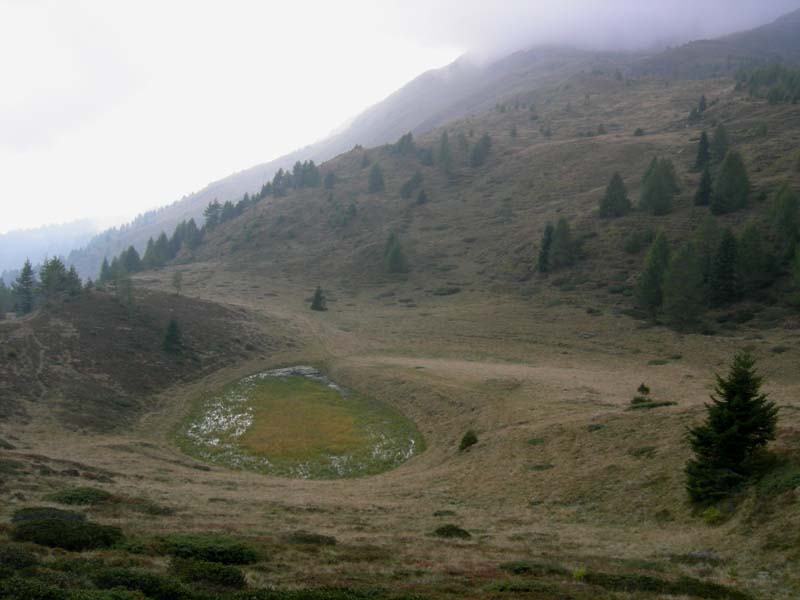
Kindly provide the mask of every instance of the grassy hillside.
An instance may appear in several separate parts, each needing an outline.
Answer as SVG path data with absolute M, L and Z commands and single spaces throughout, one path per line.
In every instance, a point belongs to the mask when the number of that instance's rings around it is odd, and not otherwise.
M 207 234 L 203 245 L 164 268 L 135 275 L 136 288 L 157 299 L 160 323 L 171 310 L 199 329 L 190 347 L 218 349 L 206 370 L 176 372 L 155 352 L 133 376 L 149 384 L 148 405 L 119 429 L 98 435 L 75 435 L 73 422 L 59 412 L 54 419 L 8 417 L 0 423 L 0 466 L 4 471 L 1 540 L 23 537 L 16 508 L 65 507 L 64 498 L 96 498 L 76 510 L 93 521 L 122 528 L 113 541 L 82 556 L 33 545 L 41 562 L 26 577 L 72 590 L 108 588 L 115 582 L 150 597 L 259 598 L 793 598 L 798 596 L 800 437 L 799 318 L 786 272 L 755 298 L 708 312 L 705 332 L 676 333 L 634 313 L 631 291 L 644 262 L 644 247 L 632 254 L 623 248 L 630 232 L 663 228 L 673 246 L 692 237 L 709 208 L 692 205 L 699 174 L 692 171 L 699 132 L 724 122 L 754 184 L 749 209 L 714 218 L 738 231 L 750 219 L 762 223 L 766 241 L 773 193 L 784 182 L 800 188 L 797 160 L 800 107 L 751 98 L 729 77 L 693 81 L 624 75 L 625 64 L 610 58 L 590 69 L 576 64 L 535 85 L 504 88 L 488 106 L 414 138 L 416 147 L 435 151 L 445 130 L 454 154 L 451 174 L 393 146 L 352 149 L 320 166 L 337 177 L 333 189 L 307 188 L 265 199 Z M 426 449 L 396 468 L 371 477 L 323 480 L 267 476 L 254 470 L 199 463 L 179 452 L 174 432 L 202 406 L 254 373 L 291 365 L 314 365 L 345 389 L 382 403 L 415 423 Z M 715 371 L 724 373 L 735 350 L 747 348 L 756 358 L 770 396 L 780 407 L 780 425 L 764 470 L 747 486 L 709 510 L 688 504 L 682 469 L 690 454 L 684 431 L 703 418 Z M 681 189 L 669 214 L 657 217 L 637 210 L 619 219 L 599 219 L 596 206 L 613 172 L 620 172 L 635 202 L 644 172 L 655 155 L 673 160 Z M 544 276 L 536 272 L 536 255 L 545 225 L 567 217 L 581 246 L 577 263 Z M 410 270 L 388 274 L 383 253 L 392 231 L 402 243 Z M 14 340 L 43 318 L 52 332 L 68 318 L 40 315 L 7 324 Z M 401 187 L 419 170 L 428 202 L 400 196 Z M 234 554 L 241 572 L 179 561 L 187 556 L 225 562 Z M 472 166 L 471 151 L 485 133 L 492 138 L 486 163 Z M 643 408 L 630 403 L 642 382 L 650 386 L 654 403 Z M 310 311 L 311 296 L 319 284 L 327 293 L 328 311 Z M 254 432 L 279 426 L 296 413 L 283 412 L 271 422 L 268 411 Z M 711 106 L 691 125 L 687 117 L 703 94 Z M 369 192 L 370 173 L 379 164 L 386 189 Z M 176 271 L 182 274 L 185 298 L 167 295 Z M 132 331 L 155 343 L 157 330 L 131 324 Z M 74 492 L 74 480 L 109 493 Z M 459 449 L 466 431 L 474 430 L 478 443 Z M 22 368 L 6 378 L 27 389 Z M 46 359 L 47 372 L 60 373 L 60 358 Z M 267 448 L 270 440 L 245 438 L 249 445 Z M 290 591 L 336 585 L 337 591 Z M 91 360 L 112 353 L 99 344 Z M 310 424 L 330 413 L 309 412 Z M 102 373 L 127 381 L 109 366 Z M 124 323 L 122 313 L 107 322 Z

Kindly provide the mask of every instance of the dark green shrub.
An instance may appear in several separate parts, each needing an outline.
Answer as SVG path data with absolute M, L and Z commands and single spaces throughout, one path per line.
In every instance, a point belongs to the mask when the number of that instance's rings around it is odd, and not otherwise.
M 196 533 L 198 534 L 174 534 L 166 537 L 164 541 L 167 553 L 173 556 L 226 564 L 250 564 L 258 561 L 260 557 L 258 551 L 248 544 L 220 534 Z
M 297 531 L 288 535 L 286 539 L 288 543 L 311 545 L 321 545 L 332 546 L 337 544 L 337 541 L 335 537 L 304 531 Z
M 471 538 L 471 534 L 463 528 L 453 524 L 447 524 L 439 527 L 434 530 L 433 535 L 437 537 L 467 539 Z
M 559 575 L 564 576 L 569 575 L 569 571 L 561 566 L 544 563 L 534 562 L 526 560 L 521 560 L 499 564 L 500 569 L 516 575 L 531 575 L 536 576 Z
M 623 244 L 623 250 L 627 253 L 632 254 L 636 254 L 640 252 L 651 244 L 655 236 L 655 231 L 651 228 L 646 228 L 648 229 L 634 231 L 625 237 Z
M 32 579 L 26 579 L 16 576 L 4 580 L 0 580 L 0 598 L 6 598 L 10 600 L 70 600 L 75 597 L 70 594 L 67 590 Z
M 77 512 L 48 507 L 27 507 L 14 512 L 11 518 L 11 523 L 18 524 L 32 521 L 51 520 L 71 521 L 74 522 L 85 521 L 85 515 Z
M 46 520 L 29 521 L 16 525 L 12 533 L 12 539 L 17 541 L 32 542 L 44 546 L 59 548 L 72 551 L 79 551 L 113 546 L 124 538 L 120 528 L 81 521 L 67 521 L 50 519 Z
M 633 592 L 637 591 L 671 595 L 683 595 L 709 599 L 730 600 L 751 600 L 751 595 L 729 587 L 688 577 L 682 577 L 676 581 L 672 581 L 644 575 L 632 574 L 616 574 L 589 572 L 583 576 L 582 580 L 586 583 L 614 591 Z
M 146 596 L 155 600 L 190 600 L 195 596 L 179 582 L 170 577 L 155 574 L 139 569 L 132 569 L 120 567 L 113 567 L 103 569 L 94 574 L 92 578 L 93 583 L 99 588 L 109 590 L 117 588 L 142 592 Z
M 0 568 L 4 567 L 16 570 L 20 570 L 35 566 L 37 565 L 39 561 L 37 556 L 23 547 L 11 545 L 0 546 Z
M 463 451 L 474 445 L 478 443 L 478 437 L 474 430 L 468 430 L 464 435 L 461 440 L 459 446 L 459 451 Z
M 104 490 L 90 487 L 77 487 L 62 490 L 49 495 L 45 499 L 49 501 L 70 505 L 96 505 L 109 502 L 113 498 L 112 494 Z
M 188 559 L 174 558 L 170 565 L 170 572 L 188 584 L 199 584 L 208 586 L 240 589 L 246 587 L 246 580 L 242 571 L 238 568 L 228 565 L 213 562 Z

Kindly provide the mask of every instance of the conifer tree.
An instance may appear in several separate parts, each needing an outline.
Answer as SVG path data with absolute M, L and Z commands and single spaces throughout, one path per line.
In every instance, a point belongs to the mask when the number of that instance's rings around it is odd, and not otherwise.
M 565 217 L 561 217 L 556 224 L 552 237 L 552 242 L 550 250 L 550 265 L 553 270 L 557 270 L 572 265 L 575 261 L 577 248 L 568 222 Z
M 385 268 L 388 273 L 404 273 L 408 272 L 409 268 L 407 259 L 403 250 L 399 238 L 393 231 L 388 238 L 384 253 L 384 262 Z
M 671 211 L 673 197 L 679 190 L 674 166 L 671 160 L 654 158 L 651 162 L 643 178 L 640 200 L 640 208 L 657 216 L 664 215 Z
M 663 313 L 667 323 L 678 329 L 690 329 L 697 326 L 704 308 L 705 293 L 701 265 L 698 255 L 693 246 L 688 243 L 679 248 L 669 261 L 669 265 L 664 275 L 662 287 L 663 295 Z
M 537 263 L 537 270 L 541 273 L 547 273 L 551 270 L 550 255 L 554 230 L 553 224 L 547 222 L 543 235 L 540 246 Z
M 63 262 L 56 256 L 51 259 L 45 259 L 42 264 L 39 274 L 41 291 L 45 299 L 51 299 L 63 292 L 66 291 L 66 281 L 67 271 Z
M 773 268 L 773 260 L 764 247 L 762 233 L 756 224 L 751 222 L 743 230 L 738 241 L 738 271 L 742 289 L 745 294 L 755 291 L 765 286 L 771 279 Z
M 713 264 L 710 281 L 710 292 L 712 304 L 721 305 L 735 301 L 738 296 L 738 246 L 736 238 L 729 227 L 723 233 Z
M 141 259 L 135 247 L 131 245 L 123 254 L 120 258 L 123 268 L 129 273 L 138 273 L 141 269 Z
M 326 298 L 324 292 L 319 285 L 316 289 L 312 299 L 311 310 L 320 311 L 326 311 L 327 309 Z
M 724 125 L 720 123 L 715 129 L 713 135 L 711 143 L 711 154 L 714 161 L 719 162 L 723 160 L 728 153 L 730 144 L 727 130 Z
M 710 170 L 707 164 L 703 168 L 701 178 L 694 199 L 694 204 L 697 206 L 707 206 L 711 204 L 711 200 L 713 196 L 713 184 Z
M 190 218 L 186 225 L 184 239 L 184 243 L 188 249 L 193 250 L 197 248 L 202 243 L 202 232 L 198 228 L 194 219 L 195 218 Z
M 631 204 L 627 194 L 627 190 L 620 174 L 615 171 L 610 181 L 600 202 L 599 215 L 604 218 L 617 217 L 627 214 L 631 208 Z
M 101 267 L 99 277 L 99 283 L 103 284 L 108 283 L 111 279 L 111 272 L 109 263 L 106 257 L 104 257 Z M 149 242 L 152 244 L 152 237 Z
M 706 111 L 707 105 L 707 101 L 705 95 L 702 95 L 698 104 L 698 112 L 702 113 Z
M 705 168 L 709 163 L 711 158 L 710 145 L 707 133 L 703 129 L 698 144 L 697 154 L 694 166 L 695 170 L 699 171 Z
M 336 176 L 333 171 L 329 171 L 324 178 L 324 187 L 326 190 L 330 190 L 334 188 L 336 183 Z
M 400 196 L 404 199 L 410 199 L 413 193 L 421 184 L 423 180 L 422 172 L 416 171 L 413 176 L 406 181 L 401 187 L 400 192 Z
M 706 215 L 697 230 L 694 237 L 694 246 L 697 252 L 700 263 L 704 283 L 707 287 L 710 281 L 714 262 L 722 236 L 722 232 L 715 218 L 710 215 Z
M 470 157 L 470 166 L 474 168 L 482 166 L 485 162 L 488 156 L 491 146 L 491 139 L 488 134 L 484 134 L 478 141 L 473 148 Z
M 71 296 L 79 295 L 83 291 L 83 287 L 81 279 L 74 265 L 71 265 L 66 274 L 64 286 L 64 292 Z
M 448 136 L 447 131 L 443 131 L 441 136 L 437 155 L 436 159 L 439 166 L 443 173 L 449 177 L 453 175 L 453 162 L 452 151 Z
M 746 207 L 750 188 L 749 180 L 744 163 L 740 154 L 730 150 L 723 161 L 718 174 L 711 204 L 711 209 L 714 214 L 726 214 Z
M 181 331 L 177 322 L 174 318 L 170 320 L 164 335 L 164 338 L 162 344 L 162 349 L 166 352 L 172 354 L 176 354 L 181 352 L 183 348 L 183 340 Z
M 220 222 L 221 205 L 216 199 L 208 205 L 204 211 L 205 221 L 205 227 L 209 230 L 213 230 Z
M 429 199 L 424 189 L 420 189 L 416 199 L 416 203 L 419 205 L 427 203 Z
M 763 379 L 756 371 L 754 358 L 746 351 L 736 354 L 727 378 L 716 376 L 715 392 L 706 408 L 707 414 L 705 422 L 688 430 L 688 439 L 694 454 L 685 467 L 687 493 L 693 502 L 701 504 L 712 503 L 723 499 L 753 476 L 752 460 L 755 454 L 776 436 L 778 408 L 761 390 Z
M 370 171 L 369 180 L 369 184 L 368 188 L 370 193 L 375 193 L 383 191 L 385 188 L 384 180 L 382 170 L 378 164 L 374 164 Z
M 800 202 L 797 195 L 789 184 L 784 183 L 776 194 L 772 207 L 772 227 L 776 234 L 778 250 L 781 260 L 789 260 L 794 257 L 800 235 Z
M 14 297 L 17 313 L 24 315 L 29 313 L 34 309 L 36 286 L 36 281 L 34 272 L 30 261 L 26 260 L 18 276 L 12 285 L 12 292 Z
M 638 279 L 635 291 L 636 300 L 638 305 L 655 317 L 663 302 L 663 285 L 664 275 L 668 267 L 670 258 L 670 250 L 666 236 L 663 231 L 659 231 L 647 253 L 644 270 Z

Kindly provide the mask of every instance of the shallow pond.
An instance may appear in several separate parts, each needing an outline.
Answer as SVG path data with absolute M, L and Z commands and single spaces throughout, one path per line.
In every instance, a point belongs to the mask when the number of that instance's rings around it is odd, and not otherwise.
M 199 400 L 178 433 L 179 444 L 186 453 L 201 459 L 228 467 L 249 469 L 280 476 L 307 478 L 336 478 L 365 476 L 392 469 L 422 450 L 423 440 L 413 423 L 391 407 L 337 385 L 312 366 L 295 366 L 251 375 L 229 386 L 217 395 Z

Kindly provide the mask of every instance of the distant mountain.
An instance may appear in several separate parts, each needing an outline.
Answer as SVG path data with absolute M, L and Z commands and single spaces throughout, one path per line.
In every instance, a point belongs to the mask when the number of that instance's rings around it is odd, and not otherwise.
M 742 66 L 773 61 L 779 61 L 787 63 L 800 63 L 800 9 L 783 16 L 764 26 L 710 40 L 696 40 L 642 60 L 634 65 L 634 73 L 656 73 L 666 75 L 695 78 L 699 78 L 732 72 Z
M 651 57 L 597 53 L 565 48 L 536 48 L 518 52 L 495 61 L 481 64 L 465 56 L 442 68 L 429 71 L 416 78 L 382 101 L 366 110 L 338 132 L 320 141 L 274 160 L 247 169 L 217 181 L 175 203 L 121 228 L 102 232 L 88 247 L 68 257 L 83 276 L 96 276 L 104 256 L 112 257 L 131 244 L 142 250 L 150 236 L 156 236 L 162 231 L 170 232 L 181 220 L 193 217 L 200 222 L 204 207 L 215 198 L 221 201 L 239 199 L 245 192 L 254 193 L 281 168 L 289 168 L 297 161 L 313 160 L 319 163 L 332 158 L 358 145 L 369 147 L 395 141 L 406 132 L 422 134 L 457 118 L 482 111 L 498 102 L 520 100 L 529 102 L 537 100 L 532 90 L 542 89 L 559 81 L 567 74 L 582 70 L 604 69 L 612 65 L 629 66 L 634 73 L 653 73 L 697 77 L 729 72 L 742 64 L 779 58 L 789 62 L 800 61 L 800 11 L 796 11 L 762 27 L 712 40 L 696 41 Z
M 50 256 L 66 256 L 72 249 L 84 245 L 98 232 L 99 228 L 95 223 L 88 219 L 62 224 L 45 226 L 33 229 L 15 230 L 0 235 L 0 271 L 19 269 L 27 258 L 34 263 L 39 263 L 44 258 Z

